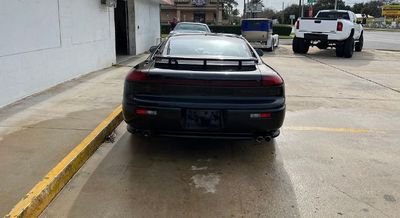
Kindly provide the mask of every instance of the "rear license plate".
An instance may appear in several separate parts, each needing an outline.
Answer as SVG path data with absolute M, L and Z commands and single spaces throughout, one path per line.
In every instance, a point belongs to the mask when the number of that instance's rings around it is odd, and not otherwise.
M 195 130 L 212 130 L 221 129 L 222 127 L 222 114 L 220 110 L 186 110 L 186 111 L 184 119 L 184 126 L 186 129 Z

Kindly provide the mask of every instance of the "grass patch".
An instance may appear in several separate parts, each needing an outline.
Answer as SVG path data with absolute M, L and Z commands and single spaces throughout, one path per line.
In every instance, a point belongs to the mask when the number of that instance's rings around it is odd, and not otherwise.
M 293 39 L 294 37 L 294 35 L 288 35 L 290 36 L 284 35 L 279 35 L 279 39 Z

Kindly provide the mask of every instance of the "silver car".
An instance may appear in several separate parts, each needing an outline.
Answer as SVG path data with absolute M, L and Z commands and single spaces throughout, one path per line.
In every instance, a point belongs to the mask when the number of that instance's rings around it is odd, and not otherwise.
M 177 24 L 173 31 L 170 32 L 169 36 L 173 35 L 177 33 L 210 33 L 211 31 L 207 24 L 202 23 L 190 22 L 181 22 Z

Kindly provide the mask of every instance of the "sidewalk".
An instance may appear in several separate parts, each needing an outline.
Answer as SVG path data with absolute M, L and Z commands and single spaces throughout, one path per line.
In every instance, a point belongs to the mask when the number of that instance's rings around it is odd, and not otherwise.
M 37 95 L 27 98 L 10 106 L 0 109 L 0 212 L 1 217 L 8 213 L 17 202 L 61 160 L 69 152 L 89 133 L 121 103 L 124 79 L 127 73 L 132 67 L 145 59 L 148 55 L 140 55 L 113 67 L 89 74 L 80 78 L 62 84 Z

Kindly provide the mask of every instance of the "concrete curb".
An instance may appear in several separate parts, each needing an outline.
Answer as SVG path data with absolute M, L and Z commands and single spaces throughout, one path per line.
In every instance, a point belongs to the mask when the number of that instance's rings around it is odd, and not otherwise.
M 42 212 L 56 196 L 74 175 L 81 167 L 85 163 L 104 141 L 106 137 L 112 133 L 115 129 L 123 120 L 122 111 L 122 106 L 120 105 L 104 120 L 60 162 L 38 183 L 31 190 L 21 201 L 16 204 L 9 214 L 5 216 L 6 218 L 21 217 L 38 217 Z

